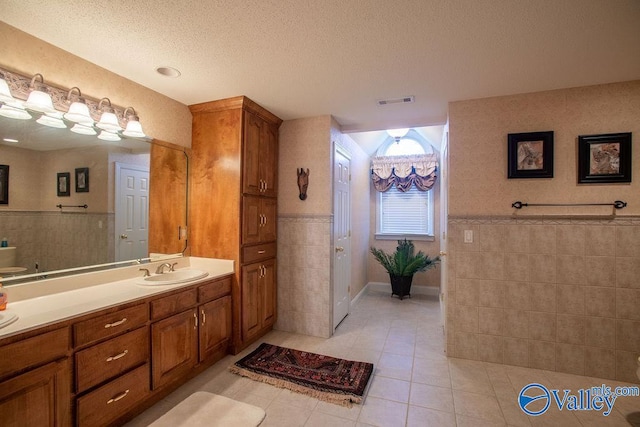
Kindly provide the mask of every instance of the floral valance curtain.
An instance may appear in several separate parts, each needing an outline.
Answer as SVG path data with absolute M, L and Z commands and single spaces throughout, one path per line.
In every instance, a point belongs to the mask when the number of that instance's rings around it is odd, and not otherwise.
M 420 191 L 428 191 L 436 184 L 437 158 L 435 154 L 427 154 L 425 155 L 387 156 L 374 157 L 372 160 L 372 179 L 375 189 L 380 192 L 385 192 L 395 185 L 398 190 L 402 192 L 408 191 L 414 184 Z

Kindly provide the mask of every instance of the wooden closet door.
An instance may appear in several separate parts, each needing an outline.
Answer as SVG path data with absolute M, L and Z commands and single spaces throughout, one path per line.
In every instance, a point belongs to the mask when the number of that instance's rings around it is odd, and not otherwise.
M 262 120 L 254 114 L 247 111 L 243 111 L 244 116 L 243 145 L 242 173 L 243 181 L 242 186 L 244 194 L 248 194 L 261 195 L 264 186 L 260 168 L 260 164 L 263 160 L 261 158 L 261 146 Z

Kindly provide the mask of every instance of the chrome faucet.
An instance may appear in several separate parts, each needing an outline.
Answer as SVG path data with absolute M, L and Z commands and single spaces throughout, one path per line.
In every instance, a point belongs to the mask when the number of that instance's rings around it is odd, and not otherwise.
M 156 270 L 155 273 L 158 274 L 163 274 L 164 272 L 164 267 L 167 267 L 169 272 L 172 272 L 173 270 L 173 266 L 169 263 L 164 263 L 160 265 L 159 265 Z
M 140 268 L 139 271 L 143 271 L 144 272 L 144 276 L 142 277 L 149 277 L 150 275 L 149 270 L 145 268 Z

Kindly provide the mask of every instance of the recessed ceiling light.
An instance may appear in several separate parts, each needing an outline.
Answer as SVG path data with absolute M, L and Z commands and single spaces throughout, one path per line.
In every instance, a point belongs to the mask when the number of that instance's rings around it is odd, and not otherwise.
M 7 138 L 3 138 L 3 141 L 10 143 L 18 143 L 19 141 L 17 139 Z
M 175 68 L 171 67 L 163 66 L 164 67 L 160 67 L 156 68 L 156 71 L 160 74 L 167 77 L 178 78 L 181 74 L 181 72 Z

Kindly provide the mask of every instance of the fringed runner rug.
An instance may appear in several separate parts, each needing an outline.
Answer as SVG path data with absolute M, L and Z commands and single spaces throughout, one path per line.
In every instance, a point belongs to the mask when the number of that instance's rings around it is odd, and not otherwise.
M 333 357 L 276 346 L 263 342 L 256 350 L 229 367 L 231 372 L 259 381 L 304 394 L 329 402 L 349 407 L 354 403 L 361 403 L 366 387 L 374 369 L 374 365 L 370 363 L 346 360 Z

